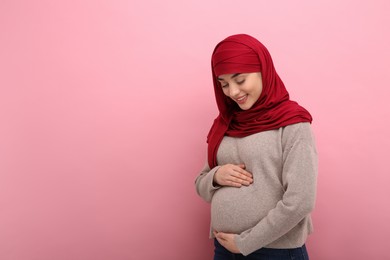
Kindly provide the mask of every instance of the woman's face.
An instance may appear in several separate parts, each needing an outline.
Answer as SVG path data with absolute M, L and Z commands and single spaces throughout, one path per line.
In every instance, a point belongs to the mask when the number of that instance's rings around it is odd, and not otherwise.
M 255 72 L 251 73 L 244 73 L 226 74 L 218 76 L 218 81 L 220 82 L 223 93 L 237 103 L 239 107 L 243 110 L 247 110 L 251 108 L 259 98 L 261 94 L 263 86 L 262 85 L 262 78 L 260 72 Z

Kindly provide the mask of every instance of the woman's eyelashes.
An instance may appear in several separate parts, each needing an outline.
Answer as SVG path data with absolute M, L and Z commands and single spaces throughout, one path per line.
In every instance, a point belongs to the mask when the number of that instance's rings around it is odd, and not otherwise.
M 238 85 L 242 85 L 245 81 L 245 79 L 240 79 L 242 80 L 237 80 L 234 82 Z M 222 88 L 226 88 L 230 85 L 228 83 L 220 82 Z
M 241 80 L 238 81 L 237 79 L 236 83 L 239 85 L 243 84 L 245 81 L 245 79 Z

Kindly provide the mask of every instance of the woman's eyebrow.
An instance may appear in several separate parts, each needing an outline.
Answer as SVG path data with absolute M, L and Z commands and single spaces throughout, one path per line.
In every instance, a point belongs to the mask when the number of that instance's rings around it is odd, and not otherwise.
M 236 73 L 232 75 L 231 78 L 232 79 L 240 75 L 242 73 Z M 223 79 L 218 77 L 217 79 L 220 80 L 225 80 Z

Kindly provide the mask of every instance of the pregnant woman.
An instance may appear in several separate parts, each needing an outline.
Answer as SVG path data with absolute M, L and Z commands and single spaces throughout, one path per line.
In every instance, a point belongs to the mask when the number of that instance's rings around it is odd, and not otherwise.
M 211 203 L 211 228 L 210 237 L 214 239 L 215 249 L 214 260 L 235 259 L 309 259 L 305 244 L 307 237 L 312 231 L 312 223 L 310 215 L 315 203 L 317 168 L 317 154 L 311 127 L 312 118 L 309 112 L 295 102 L 289 99 L 289 95 L 282 81 L 276 72 L 269 52 L 258 40 L 248 35 L 240 34 L 231 36 L 218 43 L 212 55 L 212 73 L 215 95 L 219 113 L 212 126 L 208 135 L 208 159 L 195 183 L 198 194 L 206 201 Z

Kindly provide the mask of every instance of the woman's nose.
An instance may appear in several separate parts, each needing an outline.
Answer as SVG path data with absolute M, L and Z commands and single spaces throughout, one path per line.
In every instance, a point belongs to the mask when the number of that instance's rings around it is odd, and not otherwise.
M 230 97 L 234 97 L 238 95 L 240 93 L 240 89 L 239 88 L 236 84 L 231 84 L 229 87 L 229 95 Z

